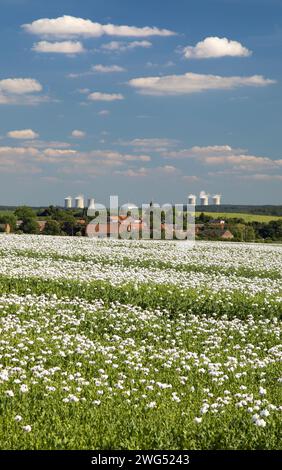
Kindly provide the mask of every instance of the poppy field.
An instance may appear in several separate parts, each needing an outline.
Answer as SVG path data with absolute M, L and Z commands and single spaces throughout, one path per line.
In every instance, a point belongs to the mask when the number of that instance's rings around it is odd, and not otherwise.
M 0 449 L 281 449 L 282 373 L 281 368 L 282 246 L 268 245 L 199 242 L 192 248 L 178 249 L 174 242 L 146 242 L 97 240 L 80 238 L 22 235 L 1 235 L 0 242 Z

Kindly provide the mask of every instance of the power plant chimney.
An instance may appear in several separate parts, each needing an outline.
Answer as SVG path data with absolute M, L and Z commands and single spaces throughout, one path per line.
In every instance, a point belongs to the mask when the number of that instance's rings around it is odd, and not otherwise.
M 188 197 L 188 204 L 194 206 L 196 206 L 196 202 L 197 198 L 195 195 L 191 194 Z
M 80 195 L 75 198 L 75 208 L 80 209 L 84 209 L 84 197 L 81 195 Z
M 90 209 L 94 210 L 95 208 L 95 199 L 93 198 L 89 198 L 88 201 L 88 209 Z
M 209 195 L 206 194 L 205 191 L 202 191 L 200 194 L 200 200 L 201 206 L 208 206 L 209 204 Z
M 65 201 L 65 209 L 69 209 L 72 208 L 72 197 L 70 196 L 68 197 L 66 197 L 64 201 Z
M 218 194 L 216 195 L 214 195 L 213 198 L 213 204 L 218 206 L 221 205 L 221 198 L 222 196 Z

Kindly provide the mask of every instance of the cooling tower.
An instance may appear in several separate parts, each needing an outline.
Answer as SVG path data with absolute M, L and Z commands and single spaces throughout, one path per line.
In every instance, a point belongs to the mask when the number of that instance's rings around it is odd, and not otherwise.
M 213 204 L 219 206 L 217 205 L 221 205 L 221 197 L 223 196 L 216 194 L 218 195 L 214 195 L 213 198 Z
M 206 191 L 202 191 L 200 194 L 200 202 L 202 206 L 208 206 L 209 204 L 209 195 L 204 192 Z
M 95 199 L 93 198 L 89 198 L 88 201 L 88 209 L 95 209 Z
M 190 194 L 188 197 L 188 204 L 193 206 L 197 205 L 196 204 L 197 197 L 194 195 Z
M 75 198 L 75 207 L 78 209 L 84 209 L 84 197 L 81 195 L 80 195 Z
M 72 197 L 70 196 L 68 197 L 66 197 L 64 201 L 65 201 L 65 205 L 64 203 L 65 209 L 69 209 L 72 208 Z

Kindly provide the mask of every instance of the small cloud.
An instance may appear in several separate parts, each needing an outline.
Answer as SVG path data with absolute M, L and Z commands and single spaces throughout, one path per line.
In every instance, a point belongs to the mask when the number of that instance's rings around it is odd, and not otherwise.
M 67 142 L 57 141 L 49 141 L 35 140 L 29 141 L 27 140 L 22 143 L 23 146 L 31 147 L 39 149 L 50 148 L 68 148 L 72 145 L 71 144 Z
M 148 176 L 149 172 L 147 168 L 141 167 L 143 168 L 135 169 L 119 170 L 115 171 L 115 174 L 118 175 L 128 177 L 144 177 Z
M 36 79 L 28 78 L 9 78 L 0 80 L 0 104 L 5 105 L 36 105 L 40 103 L 50 101 L 50 99 L 48 96 L 36 95 L 32 94 L 42 91 L 42 86 Z
M 230 40 L 226 38 L 212 37 L 208 37 L 203 40 L 197 43 L 196 46 L 188 46 L 183 49 L 184 57 L 187 59 L 195 59 L 216 58 L 229 56 L 232 57 L 245 57 L 249 56 L 253 53 L 245 47 L 238 41 Z
M 106 66 L 104 65 L 99 64 L 99 65 L 92 66 L 92 70 L 95 72 L 102 73 L 112 73 L 125 72 L 126 70 L 126 69 L 117 65 Z
M 95 92 L 88 95 L 88 99 L 92 101 L 107 101 L 105 102 L 119 101 L 124 99 L 124 97 L 122 94 L 116 93 L 111 94 L 98 92 Z
M 110 111 L 108 110 L 102 110 L 98 112 L 98 115 L 102 116 L 106 116 L 110 114 Z
M 52 53 L 59 54 L 74 55 L 79 54 L 85 52 L 85 50 L 81 42 L 70 41 L 56 42 L 41 41 L 34 44 L 32 50 L 39 53 Z
M 60 157 L 77 155 L 78 152 L 76 150 L 68 149 L 62 149 L 48 148 L 43 151 L 43 155 L 46 157 Z
M 179 170 L 174 166 L 170 165 L 165 165 L 161 167 L 159 167 L 159 169 L 160 171 L 166 174 L 174 174 L 178 173 Z
M 93 71 L 85 71 L 87 72 L 75 73 L 70 73 L 66 75 L 66 78 L 74 79 L 78 78 L 85 77 L 92 75 L 93 75 Z
M 38 95 L 40 96 L 32 95 L 1 95 L 1 92 L 0 94 L 0 105 L 5 105 L 26 106 L 38 106 L 39 104 L 51 102 L 58 102 L 58 100 L 53 99 L 46 95 Z
M 236 154 L 241 153 L 242 149 L 235 149 L 228 145 L 213 145 L 209 146 L 194 146 L 188 149 L 175 150 L 167 152 L 163 155 L 169 158 L 181 159 L 190 158 L 199 158 L 207 156 L 211 156 L 232 155 Z
M 153 45 L 150 41 L 144 40 L 142 41 L 134 41 L 130 42 L 118 41 L 113 41 L 109 43 L 105 44 L 101 46 L 101 49 L 108 52 L 114 52 L 118 53 L 133 50 L 137 48 L 149 48 Z
M 90 89 L 86 88 L 80 88 L 82 89 L 78 89 L 77 92 L 81 94 L 88 94 L 90 93 Z
M 191 183 L 199 181 L 199 177 L 194 175 L 185 175 L 181 178 L 185 181 Z
M 175 64 L 173 61 L 167 61 L 166 63 L 162 64 L 154 63 L 150 61 L 149 60 L 146 64 L 146 67 L 149 68 L 159 68 L 161 67 L 168 68 L 176 65 Z
M 73 130 L 71 134 L 72 137 L 77 138 L 84 138 L 86 136 L 86 132 L 79 130 Z
M 122 145 L 127 146 L 132 146 L 133 148 L 140 149 L 138 150 L 143 149 L 147 151 L 160 152 L 164 152 L 168 150 L 169 148 L 174 147 L 178 144 L 178 141 L 173 139 L 163 138 L 137 138 L 130 141 L 122 141 L 118 142 Z
M 67 75 L 67 78 L 75 79 L 78 78 L 85 77 L 93 75 L 97 73 L 110 73 L 125 72 L 126 70 L 125 68 L 115 65 L 110 66 L 106 66 L 99 64 L 98 65 L 92 66 L 90 70 L 84 72 L 76 73 L 71 73 Z
M 31 129 L 26 129 L 22 130 L 18 130 L 10 131 L 7 133 L 7 136 L 13 139 L 35 139 L 40 136 L 39 135 L 39 134 L 35 132 Z
M 42 90 L 42 86 L 37 80 L 29 78 L 10 78 L 6 79 L 0 80 L 0 92 L 20 95 L 29 93 L 38 92 Z

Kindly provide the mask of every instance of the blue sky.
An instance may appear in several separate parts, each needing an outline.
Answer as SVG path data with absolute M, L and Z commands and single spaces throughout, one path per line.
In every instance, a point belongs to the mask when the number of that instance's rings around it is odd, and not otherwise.
M 281 150 L 282 70 L 281 56 L 282 38 L 282 0 L 79 0 L 42 1 L 38 0 L 0 0 L 1 67 L 0 72 L 0 204 L 60 204 L 65 196 L 81 193 L 107 203 L 110 194 L 119 194 L 121 201 L 138 203 L 153 199 L 159 202 L 183 202 L 190 192 L 198 194 L 202 189 L 211 194 L 222 193 L 224 203 L 282 204 L 282 154 Z

